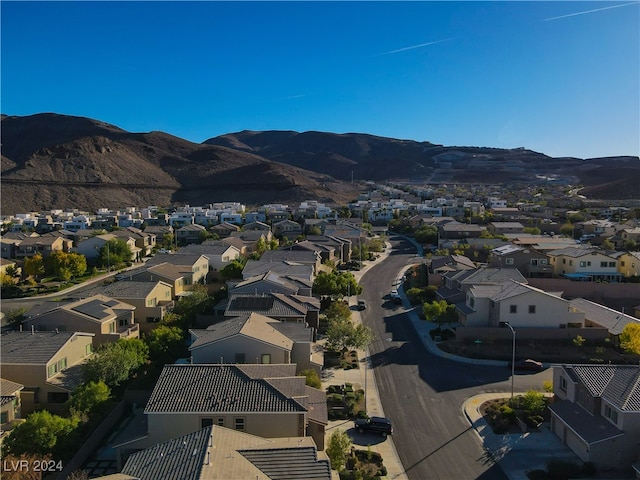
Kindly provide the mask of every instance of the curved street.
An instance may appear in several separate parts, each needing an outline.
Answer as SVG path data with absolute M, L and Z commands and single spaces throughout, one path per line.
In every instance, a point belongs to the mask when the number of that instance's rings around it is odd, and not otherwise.
M 506 475 L 486 452 L 477 434 L 464 416 L 462 409 L 465 400 L 480 393 L 493 392 L 509 392 L 511 387 L 510 373 L 507 368 L 462 363 L 439 357 L 428 352 L 418 337 L 404 308 L 391 302 L 388 297 L 395 279 L 417 260 L 415 247 L 408 241 L 394 237 L 390 240 L 392 248 L 389 256 L 366 271 L 360 280 L 368 308 L 360 313 L 363 322 L 374 330 L 375 339 L 370 348 L 370 365 L 374 370 L 376 381 L 385 415 L 394 422 L 394 442 L 407 476 L 411 479 L 444 479 L 448 480 L 479 479 L 507 479 Z M 533 388 L 540 389 L 544 380 L 550 379 L 550 371 L 534 375 L 515 376 L 515 389 L 525 391 Z

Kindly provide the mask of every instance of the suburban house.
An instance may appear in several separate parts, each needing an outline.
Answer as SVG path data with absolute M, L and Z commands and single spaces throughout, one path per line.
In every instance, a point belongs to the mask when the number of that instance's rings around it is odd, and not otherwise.
M 514 328 L 579 328 L 584 326 L 584 314 L 571 310 L 569 301 L 562 298 L 559 293 L 550 293 L 512 279 L 499 284 L 491 285 L 472 285 L 466 293 L 466 301 L 456 305 L 459 315 L 459 321 L 463 326 L 476 327 L 498 327 L 507 322 Z
M 21 269 L 17 267 L 17 263 L 15 261 L 0 257 L 0 272 L 3 274 L 7 274 L 7 270 L 11 269 L 11 268 L 15 270 L 17 274 Z
M 282 322 L 257 313 L 252 313 L 239 317 L 232 318 L 210 326 L 205 330 L 190 330 L 192 343 L 189 348 L 194 364 L 232 363 L 241 364 L 247 363 L 266 364 L 297 364 L 298 372 L 308 369 L 314 369 L 319 375 L 325 359 L 322 350 L 313 342 L 314 331 L 302 324 Z
M 173 266 L 177 268 L 179 272 L 183 275 L 184 281 L 183 290 L 188 291 L 193 290 L 193 285 L 206 282 L 206 278 L 209 271 L 209 259 L 203 255 L 197 253 L 193 254 L 160 254 L 150 258 L 144 266 L 150 269 L 165 264 Z
M 244 231 L 252 231 L 256 230 L 266 232 L 271 232 L 271 227 L 267 224 L 261 221 L 260 221 L 254 220 L 256 221 L 250 221 L 246 223 L 245 224 L 243 228 Z M 265 218 L 266 220 L 266 215 Z
M 640 243 L 640 227 L 635 227 L 631 228 L 624 228 L 618 232 L 616 236 L 618 240 L 616 243 L 616 247 L 619 248 L 624 247 L 627 242 L 635 242 L 636 245 Z
M 16 259 L 22 259 L 34 256 L 36 254 L 40 254 L 44 259 L 53 252 L 56 251 L 60 251 L 68 253 L 71 251 L 73 245 L 73 241 L 63 237 L 47 234 L 35 237 L 25 237 L 17 246 L 15 253 Z
M 133 318 L 142 333 L 149 333 L 163 319 L 166 314 L 172 310 L 175 304 L 172 295 L 172 285 L 162 281 L 151 282 L 139 281 L 118 281 L 105 285 L 100 285 L 83 291 L 79 294 L 85 296 L 100 295 L 119 300 L 134 307 Z
M 315 236 L 307 235 L 306 240 L 310 242 L 317 247 L 323 247 L 327 249 L 333 249 L 333 256 L 335 261 L 343 262 L 347 262 L 351 260 L 352 244 L 350 240 L 328 235 L 320 236 Z M 321 250 L 321 257 L 323 261 L 325 260 L 323 250 Z
M 474 224 L 470 224 L 455 222 L 449 222 L 439 226 L 439 234 L 441 239 L 454 239 L 475 238 L 479 238 L 484 231 L 486 231 L 486 227 Z
M 20 393 L 23 417 L 36 410 L 46 409 L 54 413 L 61 413 L 72 391 L 83 383 L 82 364 L 93 352 L 93 334 L 80 332 L 64 332 L 58 331 L 38 332 L 34 329 L 30 331 L 9 332 L 0 336 L 0 360 L 2 367 L 2 378 L 25 386 Z
M 37 331 L 84 332 L 94 334 L 93 342 L 94 346 L 109 342 L 114 342 L 121 339 L 139 338 L 139 325 L 134 322 L 134 306 L 103 295 L 94 295 L 58 307 L 36 316 L 27 317 L 22 323 L 24 329 L 29 330 L 33 328 Z
M 156 239 L 156 245 L 158 241 L 160 242 L 164 242 L 168 240 L 172 240 L 169 243 L 175 244 L 174 230 L 172 226 L 168 225 L 147 225 L 143 231 L 148 234 L 155 235 Z M 149 220 L 145 220 L 146 223 Z
M 276 365 L 237 365 L 219 364 L 211 365 L 183 364 L 165 366 L 144 409 L 147 423 L 146 432 L 118 445 L 122 453 L 140 450 L 176 437 L 190 434 L 208 426 L 215 425 L 267 438 L 311 436 L 319 450 L 324 450 L 324 430 L 328 423 L 325 392 L 306 385 L 304 376 L 296 376 L 296 364 Z
M 640 460 L 640 446 L 638 442 L 640 435 L 640 370 L 638 366 L 616 365 L 588 365 L 565 364 L 553 366 L 553 392 L 556 400 L 550 405 L 551 417 L 551 430 L 584 462 L 591 462 L 600 470 L 614 469 L 631 471 L 632 465 Z
M 316 275 L 321 264 L 320 253 L 316 250 L 295 250 L 287 248 L 288 249 L 272 250 L 266 250 L 259 260 L 265 263 L 274 263 L 285 262 L 303 265 L 309 265 L 313 267 L 313 271 Z
M 188 291 L 192 289 L 192 272 L 181 266 L 168 263 L 163 263 L 134 270 L 130 270 L 122 274 L 116 276 L 117 281 L 124 281 L 147 282 L 154 284 L 158 282 L 162 282 L 170 286 L 171 290 L 171 299 L 175 300 L 182 296 L 189 295 Z M 174 255 L 165 255 L 168 257 Z
M 330 261 L 335 263 L 336 257 L 342 252 L 337 252 L 337 245 L 319 244 L 305 239 L 304 241 L 298 242 L 286 248 L 289 251 L 304 251 L 313 252 L 320 256 L 321 262 Z
M 490 222 L 487 226 L 487 230 L 490 234 L 498 236 L 506 234 L 515 234 L 524 233 L 524 226 L 519 222 Z
M 310 437 L 264 438 L 216 425 L 209 425 L 191 433 L 174 438 L 131 454 L 126 461 L 117 480 L 202 480 L 241 480 L 257 478 L 320 480 L 331 480 L 335 478 L 332 474 L 329 460 L 324 452 L 320 452 Z
M 466 256 L 456 255 L 448 255 L 446 256 L 433 256 L 428 263 L 429 273 L 439 274 L 443 274 L 447 272 L 466 270 L 474 270 L 477 268 L 474 262 Z
M 193 243 L 200 243 L 203 237 L 207 232 L 206 228 L 200 225 L 196 224 L 189 224 L 175 230 L 176 240 L 179 245 L 187 245 Z
M 270 230 L 266 231 L 258 230 L 250 230 L 248 231 L 231 232 L 228 238 L 235 238 L 241 240 L 246 249 L 246 252 L 252 253 L 258 251 L 261 245 L 263 249 L 268 246 L 272 239 L 272 235 Z
M 306 324 L 317 331 L 319 324 L 320 301 L 316 297 L 283 294 L 279 293 L 257 294 L 231 294 L 229 298 L 216 305 L 215 310 L 224 310 L 224 316 L 229 318 L 243 316 L 255 312 L 274 319 L 282 321 Z
M 283 277 L 294 277 L 302 279 L 304 281 L 313 283 L 315 277 L 313 265 L 305 265 L 287 261 L 279 262 L 268 262 L 252 260 L 251 259 L 246 262 L 242 272 L 243 279 L 249 279 L 270 272 L 276 273 Z
M 473 286 L 486 285 L 499 285 L 510 279 L 527 284 L 528 282 L 516 268 L 499 268 L 484 267 L 471 270 L 462 270 L 447 272 L 442 275 L 441 287 L 435 292 L 439 300 L 445 300 L 451 303 L 457 303 L 465 300 L 467 291 Z
M 517 268 L 526 278 L 551 278 L 553 275 L 553 267 L 550 263 L 549 257 L 545 254 L 534 249 L 510 244 L 492 249 L 489 258 L 489 266 L 496 268 Z
M 619 282 L 622 276 L 618 271 L 618 262 L 616 258 L 601 251 L 591 248 L 570 247 L 548 252 L 551 264 L 554 268 L 554 275 L 561 276 L 574 280 L 583 281 L 596 281 Z
M 126 228 L 115 230 L 111 233 L 120 238 L 126 241 L 130 238 L 134 240 L 136 246 L 139 250 L 139 257 L 145 257 L 151 254 L 157 243 L 157 237 L 154 233 L 143 231 L 135 227 L 126 227 Z
M 299 277 L 282 275 L 268 270 L 266 273 L 254 276 L 233 284 L 227 281 L 228 289 L 231 294 L 256 294 L 279 293 L 308 296 L 312 296 L 312 282 L 303 279 Z
M 609 337 L 614 345 L 619 345 L 619 337 L 626 325 L 630 323 L 640 324 L 640 319 L 588 300 L 581 298 L 576 298 L 569 301 L 572 310 L 583 313 L 585 318 L 585 327 L 597 327 L 607 329 Z
M 273 234 L 277 237 L 287 237 L 291 239 L 303 234 L 302 225 L 294 221 L 286 219 L 273 223 Z
M 96 235 L 78 241 L 77 245 L 73 250 L 77 253 L 85 256 L 87 260 L 96 259 L 99 257 L 99 251 L 112 240 L 120 240 L 125 242 L 131 250 L 132 256 L 130 260 L 139 259 L 141 250 L 135 243 L 135 239 L 129 235 L 121 238 L 109 232 L 108 234 Z
M 640 251 L 620 252 L 617 256 L 618 264 L 618 271 L 623 277 L 627 278 L 636 276 L 640 276 Z
M 246 244 L 241 239 L 234 237 L 229 236 L 221 239 L 217 242 L 224 245 L 231 246 L 235 247 L 239 251 L 241 256 L 247 256 L 248 253 Z M 208 240 L 202 243 L 208 243 L 211 240 Z
M 213 226 L 209 228 L 209 232 L 217 234 L 220 238 L 224 238 L 229 236 L 233 232 L 237 232 L 241 230 L 240 226 L 227 222 L 221 222 L 221 223 Z
M 180 255 L 185 254 L 197 254 L 207 256 L 209 263 L 209 270 L 213 272 L 219 271 L 234 260 L 240 257 L 240 250 L 233 246 L 217 241 L 211 241 L 207 240 L 201 244 L 191 244 L 179 249 L 176 253 Z
M 20 393 L 23 389 L 24 385 L 2 378 L 0 378 L 0 438 L 3 433 L 12 429 L 15 420 L 21 418 L 21 408 Z

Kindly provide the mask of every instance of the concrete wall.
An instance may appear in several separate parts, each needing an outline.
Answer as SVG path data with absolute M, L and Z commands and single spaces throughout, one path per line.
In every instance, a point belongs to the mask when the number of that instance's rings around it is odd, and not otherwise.
M 603 340 L 608 337 L 608 333 L 607 329 L 597 328 L 528 328 L 518 327 L 516 333 L 517 341 L 522 339 L 541 340 L 572 340 L 579 334 L 588 341 L 596 341 Z M 478 339 L 485 340 L 512 340 L 512 332 L 506 327 L 458 327 L 456 330 L 456 339 L 461 341 Z
M 236 353 L 244 353 L 245 357 L 245 363 L 262 363 L 262 354 L 271 354 L 271 364 L 286 364 L 290 363 L 290 351 L 266 343 L 240 335 L 236 336 L 214 343 L 191 350 L 194 364 L 236 363 Z

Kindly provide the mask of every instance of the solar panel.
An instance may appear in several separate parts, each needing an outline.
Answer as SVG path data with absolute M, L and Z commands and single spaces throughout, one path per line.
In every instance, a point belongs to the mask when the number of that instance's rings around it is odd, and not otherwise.
M 237 297 L 232 299 L 230 309 L 233 310 L 250 310 L 254 311 L 259 310 L 270 310 L 273 306 L 274 298 L 270 296 L 268 297 Z
M 101 301 L 97 300 L 93 300 L 93 301 L 73 307 L 72 310 L 92 317 L 98 319 L 106 317 L 105 307 Z

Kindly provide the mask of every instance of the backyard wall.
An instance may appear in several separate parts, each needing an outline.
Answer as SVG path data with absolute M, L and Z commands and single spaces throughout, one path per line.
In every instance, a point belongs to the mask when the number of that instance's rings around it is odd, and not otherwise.
M 578 334 L 587 340 L 591 340 L 596 341 L 603 340 L 608 337 L 608 330 L 603 328 L 516 328 L 516 339 L 539 340 L 573 340 Z M 512 340 L 513 337 L 510 328 L 490 327 L 466 327 L 458 326 L 456 329 L 456 340 L 464 341 L 480 339 L 484 341 L 489 340 Z

